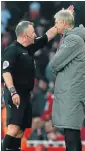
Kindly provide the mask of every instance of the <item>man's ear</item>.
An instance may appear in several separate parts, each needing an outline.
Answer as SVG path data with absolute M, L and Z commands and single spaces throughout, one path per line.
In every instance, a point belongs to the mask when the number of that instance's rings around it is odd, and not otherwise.
M 65 20 L 63 20 L 64 27 L 65 25 L 66 27 L 66 23 L 67 24 Z

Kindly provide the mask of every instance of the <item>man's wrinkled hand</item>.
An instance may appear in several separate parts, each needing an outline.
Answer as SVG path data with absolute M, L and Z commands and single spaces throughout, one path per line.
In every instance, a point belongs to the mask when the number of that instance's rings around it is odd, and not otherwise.
M 74 11 L 74 7 L 75 6 L 71 5 L 66 9 L 69 10 L 72 12 L 73 15 Z M 64 10 L 64 8 L 61 9 Z
M 69 10 L 73 13 L 74 13 L 74 7 L 75 6 L 71 5 L 66 9 Z

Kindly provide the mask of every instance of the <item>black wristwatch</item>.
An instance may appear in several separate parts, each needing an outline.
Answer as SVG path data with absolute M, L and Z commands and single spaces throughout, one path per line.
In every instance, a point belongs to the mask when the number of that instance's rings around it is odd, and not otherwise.
M 11 94 L 11 96 L 15 96 L 13 95 L 17 94 L 15 87 L 11 87 L 13 88 L 9 88 L 11 89 L 9 90 Z
M 9 93 L 15 93 L 16 91 L 17 90 L 13 87 L 12 88 L 11 87 L 9 91 L 11 92 Z

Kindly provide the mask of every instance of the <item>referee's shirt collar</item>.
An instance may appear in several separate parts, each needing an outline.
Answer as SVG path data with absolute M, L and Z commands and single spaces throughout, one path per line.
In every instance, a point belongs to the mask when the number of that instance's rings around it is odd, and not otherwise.
M 15 40 L 15 43 L 19 46 L 25 49 L 29 48 L 27 47 L 26 47 L 19 43 L 19 42 Z

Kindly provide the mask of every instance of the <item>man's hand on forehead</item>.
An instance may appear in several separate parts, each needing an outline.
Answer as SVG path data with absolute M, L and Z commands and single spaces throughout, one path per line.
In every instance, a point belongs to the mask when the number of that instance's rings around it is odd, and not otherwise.
M 73 15 L 74 12 L 74 7 L 75 6 L 71 5 L 66 9 L 72 12 Z M 64 8 L 61 9 L 64 10 Z

